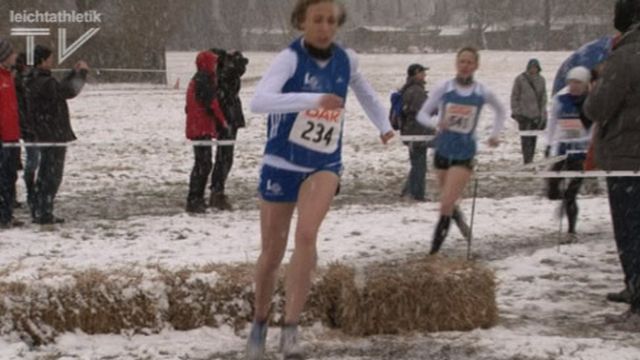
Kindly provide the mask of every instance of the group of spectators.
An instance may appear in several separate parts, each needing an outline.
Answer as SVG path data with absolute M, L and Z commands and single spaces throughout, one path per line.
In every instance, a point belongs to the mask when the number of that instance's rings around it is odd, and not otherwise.
M 15 208 L 22 205 L 16 200 L 16 186 L 19 168 L 24 167 L 24 179 L 27 192 L 27 202 L 33 223 L 44 225 L 61 223 L 65 220 L 54 215 L 54 201 L 63 177 L 67 143 L 76 139 L 71 126 L 67 100 L 73 98 L 79 94 L 85 84 L 89 68 L 85 61 L 79 61 L 72 70 L 60 81 L 51 75 L 54 62 L 53 52 L 49 48 L 39 45 L 34 48 L 34 67 L 27 66 L 26 54 L 17 54 L 10 43 L 0 38 L 0 228 L 18 227 L 25 224 L 15 218 L 13 214 Z M 26 143 L 26 160 L 22 167 L 20 140 Z
M 34 223 L 43 225 L 64 223 L 64 219 L 54 215 L 54 201 L 63 178 L 67 145 L 76 139 L 71 125 L 67 101 L 80 93 L 86 82 L 89 68 L 85 61 L 79 61 L 72 70 L 59 81 L 52 75 L 54 59 L 52 49 L 39 45 L 35 46 L 33 66 L 28 66 L 25 53 L 17 54 L 8 39 L 0 39 L 0 149 L 0 228 L 20 227 L 25 224 L 14 216 L 14 209 L 24 206 L 16 198 L 16 184 L 22 169 L 27 196 L 26 204 Z M 245 72 L 248 61 L 241 52 L 214 48 L 200 53 L 197 58 L 198 71 L 189 85 L 186 110 L 187 116 L 186 136 L 192 140 L 228 140 L 232 142 L 217 147 L 214 166 L 212 143 L 194 145 L 195 163 L 191 176 L 187 202 L 187 211 L 191 213 L 204 213 L 208 206 L 222 210 L 232 210 L 232 206 L 225 193 L 225 184 L 233 163 L 235 138 L 239 129 L 245 127 L 245 120 L 239 95 L 242 76 Z M 209 201 L 205 202 L 204 195 L 209 176 L 211 180 Z M 26 154 L 22 154 L 22 144 Z
M 225 184 L 233 164 L 234 152 L 234 142 L 240 129 L 246 125 L 239 93 L 241 88 L 241 77 L 245 74 L 248 61 L 240 51 L 226 51 L 222 49 L 215 48 L 198 53 L 196 60 L 197 71 L 189 85 L 187 92 L 186 120 L 186 135 L 188 139 L 199 142 L 194 147 L 195 162 L 190 179 L 186 210 L 190 213 L 204 213 L 208 207 L 229 212 L 233 207 L 225 193 Z M 214 139 L 227 143 L 220 143 L 217 147 L 214 165 L 213 160 L 213 145 L 208 142 Z M 205 202 L 205 193 L 209 177 L 211 177 L 209 202 Z

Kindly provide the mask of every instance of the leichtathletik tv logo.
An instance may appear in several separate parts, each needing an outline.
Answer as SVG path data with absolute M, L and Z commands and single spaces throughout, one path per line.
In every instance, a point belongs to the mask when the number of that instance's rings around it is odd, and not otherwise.
M 56 24 L 87 23 L 98 24 L 102 23 L 102 14 L 94 10 L 83 12 L 69 11 L 47 12 L 35 11 L 10 11 L 11 36 L 22 36 L 26 37 L 26 53 L 28 65 L 33 65 L 34 59 L 35 37 L 51 36 L 51 29 L 44 27 L 29 27 L 28 24 Z M 86 43 L 100 31 L 100 27 L 92 27 L 71 44 L 67 44 L 67 29 L 63 27 L 58 27 L 58 64 L 61 64 Z

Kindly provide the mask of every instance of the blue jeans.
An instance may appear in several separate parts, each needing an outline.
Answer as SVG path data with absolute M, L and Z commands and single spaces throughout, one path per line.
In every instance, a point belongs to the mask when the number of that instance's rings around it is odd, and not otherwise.
M 632 302 L 631 306 L 633 310 L 640 311 L 640 178 L 622 177 L 618 178 L 608 178 L 609 200 L 614 228 L 614 232 L 616 243 L 625 277 L 625 281 L 632 294 Z
M 45 222 L 52 221 L 54 218 L 53 212 L 54 208 L 54 201 L 63 179 L 64 168 L 66 153 L 66 147 L 44 147 L 40 149 L 40 161 L 39 168 L 35 185 L 35 192 L 34 201 L 35 205 L 34 220 Z
M 424 200 L 426 192 L 427 157 L 428 147 L 426 143 L 418 142 L 413 142 L 408 145 L 409 151 L 411 168 L 402 193 L 403 195 L 408 195 L 417 200 Z

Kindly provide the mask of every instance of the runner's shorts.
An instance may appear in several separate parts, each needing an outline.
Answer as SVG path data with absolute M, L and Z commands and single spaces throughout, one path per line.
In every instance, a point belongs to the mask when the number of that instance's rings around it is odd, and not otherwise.
M 438 153 L 435 153 L 434 165 L 437 170 L 448 170 L 453 167 L 463 167 L 468 169 L 472 171 L 475 169 L 476 163 L 475 158 L 469 159 L 453 159 L 442 156 Z
M 302 185 L 308 178 L 317 173 L 325 171 L 335 173 L 339 178 L 342 173 L 342 165 L 339 164 L 319 169 L 309 173 L 286 170 L 273 167 L 267 165 L 263 165 L 260 176 L 259 193 L 262 199 L 267 202 L 286 203 L 293 203 L 297 202 L 300 189 Z

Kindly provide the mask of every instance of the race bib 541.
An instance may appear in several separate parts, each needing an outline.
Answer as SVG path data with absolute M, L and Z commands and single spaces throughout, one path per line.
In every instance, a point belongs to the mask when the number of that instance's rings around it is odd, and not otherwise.
M 336 110 L 314 109 L 316 110 L 309 110 L 299 113 L 296 119 L 289 136 L 289 141 L 306 148 L 318 152 L 328 154 L 334 153 L 337 149 L 342 130 L 342 126 L 344 119 L 344 109 Z
M 450 103 L 446 105 L 443 120 L 448 131 L 464 134 L 468 134 L 472 132 L 475 127 L 476 116 L 478 109 L 476 106 Z

